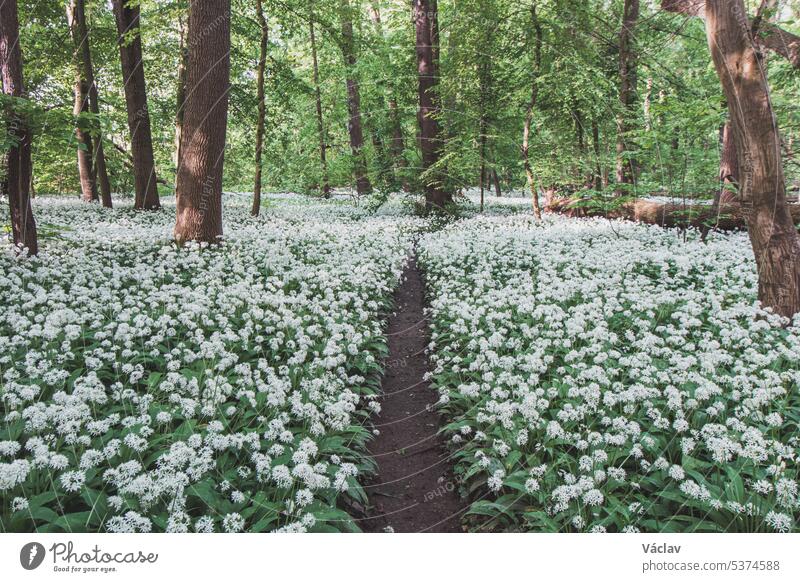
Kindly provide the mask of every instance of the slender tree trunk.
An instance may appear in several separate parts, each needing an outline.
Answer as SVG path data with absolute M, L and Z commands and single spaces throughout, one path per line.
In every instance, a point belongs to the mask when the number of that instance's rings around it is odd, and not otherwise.
M 533 66 L 531 88 L 531 96 L 526 111 L 523 131 L 522 152 L 523 162 L 529 189 L 531 193 L 533 210 L 537 220 L 541 220 L 542 216 L 537 187 L 530 160 L 529 151 L 530 137 L 533 117 L 538 98 L 538 80 L 541 70 L 542 58 L 541 54 L 542 44 L 542 30 L 537 13 L 537 1 L 533 0 L 531 8 L 531 22 L 534 36 Z
M 737 152 L 739 172 L 739 195 L 755 257 L 759 280 L 759 298 L 764 306 L 771 308 L 778 314 L 789 317 L 800 312 L 800 239 L 793 223 L 787 201 L 780 140 L 764 68 L 751 33 L 743 0 L 707 0 L 705 4 L 706 29 L 710 51 L 728 103 L 731 131 Z
M 356 179 L 356 188 L 359 195 L 368 194 L 372 189 L 371 184 L 367 175 L 366 162 L 363 149 L 364 143 L 361 114 L 360 91 L 355 69 L 357 61 L 353 29 L 352 11 L 349 0 L 340 0 L 340 10 L 342 41 L 342 50 L 347 72 L 346 82 L 348 99 L 348 129 Z
M 480 174 L 481 181 L 480 186 L 480 208 L 482 212 L 484 208 L 484 191 L 488 182 L 487 167 L 488 132 L 489 118 L 488 106 L 487 102 L 491 88 L 491 66 L 488 60 L 488 55 L 484 55 L 480 62 L 478 72 L 479 80 L 479 104 L 478 127 L 479 140 Z M 489 44 L 489 37 L 485 39 L 487 47 Z
M 404 156 L 405 146 L 405 141 L 399 111 L 397 100 L 392 96 L 388 102 L 390 121 L 392 129 L 391 152 L 395 166 L 395 172 L 399 173 L 406 168 L 406 161 Z
M 603 185 L 602 174 L 603 176 L 601 157 L 601 151 L 599 125 L 596 119 L 592 119 L 592 136 L 593 150 L 595 158 L 595 168 L 593 180 L 593 186 L 596 192 L 602 191 Z
M 495 168 L 492 168 L 492 175 L 495 191 L 496 198 L 502 197 L 502 193 L 500 180 L 497 172 Z
M 91 202 L 99 200 L 96 183 L 92 166 L 93 153 L 93 146 L 90 132 L 84 127 L 86 123 L 82 116 L 88 109 L 88 88 L 83 74 L 84 68 L 81 63 L 81 52 L 76 49 L 73 53 L 73 65 L 75 76 L 74 87 L 74 101 L 73 114 L 75 118 L 75 134 L 77 145 L 77 165 L 82 196 L 84 202 Z M 72 37 L 76 35 L 75 29 L 74 4 L 75 0 L 71 0 L 66 6 L 67 19 Z
M 5 155 L 7 171 L 2 189 L 8 197 L 13 241 L 15 246 L 27 248 L 28 255 L 38 255 L 38 244 L 37 231 L 30 201 L 30 190 L 32 170 L 31 151 L 32 135 L 26 119 L 15 110 L 17 103 L 12 102 L 7 113 L 6 129 L 14 142 Z M 14 98 L 21 99 L 25 97 L 23 78 L 23 69 L 22 54 L 19 39 L 19 26 L 16 0 L 0 1 L 0 69 L 3 93 Z
M 70 0 L 68 11 L 71 32 L 75 46 L 78 66 L 82 69 L 79 74 L 86 86 L 88 98 L 88 108 L 91 113 L 96 116 L 100 115 L 98 90 L 94 77 L 91 54 L 88 28 L 86 23 L 85 6 L 85 0 Z M 104 207 L 112 208 L 110 181 L 108 176 L 103 146 L 102 130 L 98 129 L 93 140 L 93 161 L 92 170 L 98 181 L 100 196 Z
M 252 216 L 258 216 L 260 211 L 261 203 L 262 175 L 262 157 L 265 128 L 266 105 L 265 100 L 265 74 L 268 44 L 268 25 L 264 13 L 262 0 L 257 0 L 257 14 L 261 33 L 259 59 L 257 69 L 257 89 L 258 111 L 255 151 L 255 170 L 253 204 L 251 211 Z
M 313 77 L 319 149 L 320 160 L 322 176 L 322 192 L 324 197 L 327 198 L 331 196 L 331 189 L 329 181 L 327 158 L 327 142 L 323 116 L 317 50 L 314 22 L 314 14 L 312 10 L 309 22 L 310 39 L 312 55 Z
M 183 141 L 176 188 L 176 225 L 174 231 L 176 241 L 180 244 L 186 241 L 217 242 L 222 235 L 222 185 L 230 80 L 230 0 L 195 0 L 190 11 L 188 36 L 189 50 Z
M 176 180 L 180 159 L 183 131 L 186 89 L 186 80 L 188 60 L 188 52 L 186 35 L 187 31 L 186 22 L 182 15 L 178 17 L 179 35 L 179 54 L 177 74 L 176 101 L 175 130 L 175 140 L 173 156 L 173 161 L 176 171 Z M 189 11 L 191 8 L 191 3 L 189 3 Z
M 442 144 L 441 131 L 438 120 L 439 111 L 438 96 L 438 16 L 436 0 L 413 0 L 413 16 L 416 32 L 416 53 L 418 69 L 418 88 L 419 104 L 418 121 L 420 129 L 420 144 L 423 172 L 428 174 L 425 180 L 426 209 L 444 209 L 446 205 L 452 201 L 452 193 L 445 190 L 439 178 L 432 175 L 435 165 L 439 162 Z
M 634 165 L 631 159 L 626 159 L 627 146 L 626 141 L 628 135 L 632 128 L 630 122 L 632 111 L 636 98 L 638 55 L 635 40 L 635 30 L 639 16 L 640 4 L 639 0 L 625 0 L 622 26 L 619 36 L 619 65 L 620 85 L 619 98 L 621 106 L 621 111 L 617 118 L 617 156 L 616 179 L 618 184 L 634 184 Z M 620 188 L 618 193 L 623 193 L 626 189 Z
M 386 96 L 394 94 L 391 81 L 382 77 L 377 80 L 376 85 L 377 90 L 375 111 L 370 115 L 367 125 L 369 129 L 378 164 L 378 175 L 384 184 L 395 184 L 396 178 L 394 170 L 395 166 L 391 158 L 391 151 L 387 148 L 384 137 L 384 130 L 388 126 L 385 119 L 385 114 L 387 110 Z M 380 54 L 382 58 L 385 52 L 383 45 L 384 35 L 380 9 L 376 2 L 369 2 L 368 10 L 377 38 L 381 41 Z M 391 63 L 383 61 L 388 70 Z
M 160 208 L 154 159 L 150 121 L 144 72 L 140 31 L 140 10 L 138 4 L 128 4 L 126 0 L 112 0 L 117 28 L 120 55 L 127 109 L 128 126 L 130 131 L 135 193 L 134 204 L 135 209 L 155 210 Z

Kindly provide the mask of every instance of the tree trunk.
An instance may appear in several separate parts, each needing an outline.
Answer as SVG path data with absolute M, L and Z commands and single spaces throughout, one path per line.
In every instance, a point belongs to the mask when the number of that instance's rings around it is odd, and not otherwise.
M 75 47 L 77 59 L 78 73 L 86 87 L 88 98 L 88 109 L 95 117 L 100 115 L 98 90 L 94 78 L 88 30 L 85 13 L 85 0 L 70 0 L 67 10 L 71 33 Z M 112 204 L 110 182 L 108 176 L 103 146 L 102 132 L 99 128 L 93 138 L 93 160 L 92 171 L 99 183 L 100 196 L 104 207 L 111 208 Z
M 392 128 L 391 153 L 394 160 L 395 168 L 395 172 L 398 173 L 405 169 L 407 164 L 404 156 L 405 144 L 402 126 L 397 101 L 394 97 L 391 97 L 388 102 L 390 121 Z
M 495 168 L 492 168 L 492 175 L 495 191 L 496 198 L 502 197 L 502 193 L 500 180 L 497 172 Z
M 188 38 L 189 50 L 184 125 L 184 135 L 176 187 L 176 222 L 174 234 L 179 245 L 186 241 L 217 242 L 222 235 L 222 187 L 230 76 L 230 0 L 195 0 L 190 11 Z
M 364 142 L 361 117 L 360 92 L 355 69 L 357 61 L 353 30 L 352 12 L 349 0 L 340 0 L 340 10 L 342 41 L 342 50 L 346 68 L 346 78 L 348 110 L 349 115 L 348 124 L 348 129 L 356 179 L 356 188 L 359 195 L 368 194 L 372 188 L 366 170 L 366 162 L 363 149 Z
M 753 42 L 743 0 L 707 0 L 705 6 L 706 29 L 710 51 L 728 103 L 731 131 L 736 148 L 740 178 L 739 196 L 755 257 L 759 280 L 759 298 L 763 305 L 788 318 L 800 311 L 800 239 L 793 223 L 787 202 L 781 154 L 781 144 L 764 69 Z
M 638 54 L 635 44 L 635 30 L 639 16 L 640 5 L 639 0 L 625 0 L 622 26 L 619 36 L 619 64 L 620 86 L 619 96 L 621 111 L 617 118 L 617 156 L 616 179 L 618 184 L 634 184 L 634 165 L 631 159 L 625 159 L 627 149 L 626 140 L 631 128 L 630 121 L 636 98 Z M 626 192 L 624 188 L 619 188 L 618 193 Z
M 252 216 L 258 216 L 260 211 L 261 203 L 262 173 L 262 157 L 265 126 L 266 109 L 265 104 L 265 74 L 268 44 L 268 25 L 264 13 L 262 0 L 257 0 L 257 14 L 261 33 L 260 38 L 259 59 L 257 69 L 257 90 L 258 112 L 255 151 L 255 170 L 253 203 L 251 211 Z
M 15 110 L 17 103 L 12 102 L 9 107 L 6 128 L 14 143 L 8 150 L 6 156 L 7 169 L 3 189 L 8 198 L 13 241 L 15 246 L 27 248 L 28 255 L 38 255 L 38 242 L 36 226 L 30 202 L 30 190 L 32 169 L 31 152 L 32 135 L 26 119 Z M 19 38 L 19 26 L 16 0 L 0 1 L 0 66 L 3 93 L 14 98 L 21 99 L 25 97 L 23 81 L 22 53 Z
M 419 104 L 418 121 L 420 129 L 420 144 L 423 172 L 427 174 L 425 181 L 426 209 L 444 209 L 452 200 L 452 194 L 444 189 L 439 178 L 433 175 L 435 165 L 439 162 L 442 144 L 440 127 L 438 122 L 439 108 L 437 91 L 438 81 L 438 16 L 436 0 L 413 0 L 413 16 L 416 33 L 416 54 L 418 69 L 418 90 Z
M 157 176 L 155 168 L 149 112 L 143 63 L 140 30 L 140 10 L 138 4 L 129 4 L 124 0 L 112 0 L 117 28 L 121 63 L 126 101 L 128 123 L 131 139 L 135 195 L 134 204 L 135 209 L 155 210 L 161 208 L 157 188 Z
M 173 156 L 173 161 L 176 171 L 176 180 L 180 161 L 183 132 L 186 88 L 186 79 L 188 60 L 188 51 L 186 39 L 186 23 L 182 15 L 178 17 L 179 35 L 179 54 L 177 74 L 176 103 L 175 128 L 175 140 Z M 191 3 L 189 3 L 189 11 L 191 8 Z
M 327 160 L 327 150 L 326 135 L 323 116 L 320 84 L 319 79 L 319 71 L 313 9 L 309 21 L 310 40 L 312 55 L 313 77 L 319 149 L 320 160 L 322 176 L 322 193 L 325 198 L 330 197 L 331 191 L 329 179 Z
M 538 96 L 538 78 L 541 71 L 542 59 L 541 55 L 542 43 L 542 30 L 537 13 L 537 2 L 534 0 L 531 7 L 531 24 L 535 35 L 534 39 L 533 66 L 531 88 L 531 96 L 527 107 L 523 130 L 522 153 L 527 182 L 531 193 L 533 210 L 537 220 L 541 220 L 542 216 L 537 187 L 530 161 L 529 150 L 530 135 L 534 111 L 536 107 Z
M 596 192 L 602 191 L 603 187 L 603 182 L 602 177 L 603 175 L 601 157 L 601 151 L 599 125 L 596 119 L 592 119 L 592 136 L 593 150 L 595 158 L 595 167 L 593 179 L 593 186 Z
M 720 164 L 718 177 L 720 185 L 715 194 L 711 208 L 711 215 L 715 221 L 714 229 L 719 223 L 721 207 L 734 203 L 736 195 L 729 190 L 738 188 L 738 161 L 736 148 L 733 137 L 730 121 L 729 119 L 719 129 Z M 707 222 L 701 225 L 701 240 L 705 241 L 713 225 Z
M 93 153 L 93 146 L 90 132 L 84 126 L 86 122 L 81 115 L 88 111 L 88 89 L 83 74 L 80 51 L 76 50 L 73 53 L 73 62 L 75 75 L 74 88 L 74 101 L 73 114 L 75 118 L 75 134 L 77 145 L 77 164 L 82 197 L 85 202 L 91 202 L 99 200 L 96 183 L 92 166 Z M 72 35 L 75 20 L 73 16 L 73 4 L 75 0 L 71 0 L 71 3 L 67 4 L 67 17 Z

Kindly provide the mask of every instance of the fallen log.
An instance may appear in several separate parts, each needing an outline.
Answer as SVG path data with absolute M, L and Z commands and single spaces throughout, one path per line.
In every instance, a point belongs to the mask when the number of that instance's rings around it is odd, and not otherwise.
M 576 205 L 576 200 L 565 198 L 555 198 L 545 207 L 545 211 L 577 217 L 604 217 L 614 219 L 622 219 L 667 227 L 683 227 L 688 226 L 699 227 L 705 223 L 719 230 L 742 230 L 747 228 L 740 204 L 733 203 L 721 204 L 718 217 L 710 205 L 665 203 L 641 199 L 621 205 L 618 209 L 606 212 L 599 209 L 591 209 Z M 789 208 L 796 225 L 800 225 L 800 204 L 790 204 Z

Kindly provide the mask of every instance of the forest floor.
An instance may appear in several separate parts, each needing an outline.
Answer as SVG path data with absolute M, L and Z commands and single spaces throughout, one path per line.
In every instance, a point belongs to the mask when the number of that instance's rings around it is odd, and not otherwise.
M 425 379 L 429 364 L 425 352 L 429 336 L 428 324 L 423 311 L 424 281 L 413 257 L 404 272 L 402 282 L 395 294 L 395 313 L 390 317 L 386 333 L 389 350 L 382 387 L 383 393 L 382 410 L 374 422 L 379 434 L 368 449 L 379 467 L 374 482 L 364 487 L 373 504 L 372 514 L 363 525 L 364 531 L 425 532 L 461 532 L 460 521 L 466 507 L 460 498 L 452 474 L 444 439 L 439 433 L 440 417 L 433 409 L 437 401 L 436 393 Z

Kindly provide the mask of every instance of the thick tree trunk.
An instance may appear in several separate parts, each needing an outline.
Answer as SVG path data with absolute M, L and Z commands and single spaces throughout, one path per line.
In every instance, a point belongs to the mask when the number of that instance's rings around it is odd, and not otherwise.
M 752 37 L 743 0 L 707 0 L 705 6 L 706 29 L 710 51 L 728 103 L 731 131 L 737 152 L 739 175 L 739 198 L 755 256 L 759 279 L 759 298 L 764 306 L 771 308 L 778 314 L 789 317 L 800 312 L 800 239 L 793 223 L 787 201 L 781 154 L 781 143 L 764 68 Z
M 325 198 L 330 197 L 331 191 L 329 180 L 327 157 L 327 142 L 322 108 L 321 91 L 319 77 L 319 70 L 316 39 L 314 23 L 314 14 L 312 10 L 309 22 L 310 39 L 312 55 L 313 78 L 319 150 L 322 179 L 322 193 Z
M 618 184 L 634 184 L 634 165 L 631 159 L 626 159 L 626 152 L 628 148 L 626 142 L 627 137 L 632 128 L 630 122 L 632 111 L 636 98 L 638 54 L 635 44 L 635 30 L 639 16 L 640 5 L 639 0 L 625 0 L 622 25 L 619 37 L 619 64 L 620 86 L 619 96 L 621 111 L 617 118 L 617 156 L 616 179 Z M 620 188 L 619 193 L 624 192 L 624 188 Z
M 542 30 L 537 13 L 537 2 L 534 0 L 531 7 L 531 22 L 534 33 L 533 60 L 531 95 L 526 111 L 523 131 L 522 152 L 523 161 L 527 182 L 531 193 L 533 210 L 537 220 L 541 220 L 542 216 L 537 187 L 529 155 L 529 147 L 533 116 L 538 98 L 538 78 L 541 72 L 542 57 L 541 53 L 542 47 Z
M 349 116 L 348 123 L 348 130 L 356 180 L 356 188 L 359 195 L 368 194 L 372 189 L 371 184 L 367 175 L 366 162 L 363 149 L 364 143 L 361 114 L 360 91 L 355 69 L 357 61 L 353 29 L 352 11 L 349 0 L 340 0 L 340 10 L 342 41 L 342 50 L 346 68 L 347 103 Z
M 113 0 L 113 7 L 117 28 L 121 63 L 126 101 L 128 124 L 131 137 L 131 148 L 135 190 L 134 209 L 154 210 L 160 208 L 160 204 L 157 187 L 157 176 L 155 168 L 149 112 L 143 63 L 140 30 L 140 10 L 138 4 L 130 4 L 125 0 Z
M 262 157 L 265 128 L 266 105 L 265 100 L 265 74 L 268 44 L 268 25 L 264 13 L 262 0 L 257 0 L 257 14 L 261 33 L 260 38 L 259 59 L 257 69 L 257 90 L 258 112 L 255 151 L 255 170 L 253 203 L 251 211 L 252 216 L 258 216 L 260 212 L 261 202 L 262 176 Z
M 32 167 L 31 154 L 32 135 L 26 119 L 14 110 L 16 104 L 12 103 L 9 108 L 6 129 L 15 142 L 5 155 L 7 167 L 5 182 L 2 189 L 8 197 L 13 241 L 17 247 L 26 247 L 29 255 L 38 255 L 38 242 L 36 226 L 30 202 L 30 191 Z M 22 51 L 19 40 L 19 26 L 16 0 L 0 1 L 0 69 L 3 93 L 14 98 L 24 98 Z
M 418 69 L 418 88 L 419 104 L 418 121 L 420 129 L 420 144 L 423 172 L 428 174 L 425 180 L 426 209 L 444 209 L 452 200 L 452 193 L 445 190 L 439 178 L 433 175 L 435 165 L 439 162 L 442 144 L 441 131 L 438 120 L 439 108 L 437 91 L 438 83 L 438 16 L 436 0 L 413 0 L 413 17 L 416 33 L 416 53 Z
M 86 23 L 85 6 L 85 0 L 70 0 L 67 10 L 69 23 L 77 58 L 76 63 L 80 69 L 78 73 L 86 87 L 88 99 L 88 110 L 95 116 L 100 115 L 98 90 L 94 77 L 91 54 L 88 28 Z M 98 130 L 93 137 L 93 159 L 92 172 L 97 179 L 103 207 L 112 207 L 110 182 L 108 176 L 103 146 L 102 130 Z
M 174 234 L 179 245 L 186 241 L 217 242 L 222 235 L 222 187 L 230 76 L 230 0 L 195 0 L 190 11 L 188 36 L 189 52 L 184 124 L 184 135 L 176 187 L 176 222 Z
M 186 38 L 187 30 L 186 22 L 183 16 L 179 16 L 178 20 L 179 34 L 179 53 L 177 75 L 176 100 L 175 131 L 175 140 L 173 156 L 173 162 L 176 172 L 176 180 L 180 161 L 184 119 L 188 57 L 187 39 Z
M 720 157 L 719 176 L 719 187 L 715 194 L 711 209 L 711 215 L 718 224 L 721 207 L 735 202 L 736 194 L 730 190 L 737 188 L 738 180 L 738 160 L 736 148 L 732 132 L 730 119 L 720 127 L 719 135 Z M 710 223 L 704 223 L 701 228 L 701 238 L 705 241 L 712 227 Z

